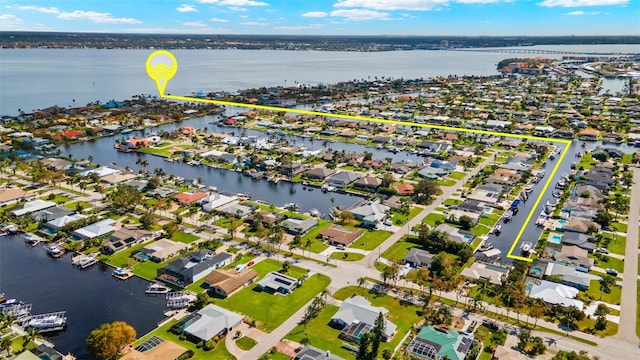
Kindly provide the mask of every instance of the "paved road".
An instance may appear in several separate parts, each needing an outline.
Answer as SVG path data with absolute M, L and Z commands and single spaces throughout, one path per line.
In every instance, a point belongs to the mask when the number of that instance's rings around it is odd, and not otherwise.
M 627 238 L 626 243 L 624 270 L 624 275 L 638 274 L 638 253 L 640 206 L 640 169 L 632 167 L 634 183 L 632 187 L 630 202 L 630 207 Z M 623 282 L 619 330 L 617 336 L 620 340 L 632 343 L 638 346 L 639 342 L 636 332 L 637 310 L 637 276 L 623 276 Z

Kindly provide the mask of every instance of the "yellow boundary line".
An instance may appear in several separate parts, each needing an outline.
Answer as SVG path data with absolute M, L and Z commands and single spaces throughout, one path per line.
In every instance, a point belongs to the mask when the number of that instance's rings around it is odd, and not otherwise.
M 194 102 L 209 103 L 213 104 L 281 112 L 293 113 L 361 121 L 382 123 L 443 130 L 506 137 L 565 144 L 564 150 L 561 153 L 556 164 L 544 185 L 543 189 L 540 195 L 536 200 L 523 225 L 513 242 L 507 255 L 508 258 L 532 262 L 532 259 L 512 254 L 514 249 L 522 236 L 544 194 L 548 188 L 561 163 L 562 163 L 568 150 L 572 140 L 552 138 L 546 138 L 528 135 L 515 134 L 473 129 L 466 129 L 447 126 L 416 123 L 392 120 L 370 118 L 359 116 L 340 114 L 330 114 L 308 110 L 294 109 L 262 105 L 247 104 L 234 102 L 173 95 L 166 95 L 161 92 L 160 97 L 168 99 Z

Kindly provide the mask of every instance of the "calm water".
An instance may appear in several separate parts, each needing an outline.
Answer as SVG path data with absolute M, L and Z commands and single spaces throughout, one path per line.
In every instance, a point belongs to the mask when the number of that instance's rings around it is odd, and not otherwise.
M 63 332 L 47 336 L 62 353 L 70 352 L 80 359 L 90 358 L 84 349 L 84 341 L 91 330 L 106 322 L 124 320 L 133 326 L 139 335 L 149 332 L 162 319 L 166 304 L 163 297 L 150 297 L 145 295 L 144 291 L 148 285 L 147 281 L 134 277 L 126 281 L 121 281 L 111 277 L 112 269 L 99 263 L 88 269 L 81 270 L 70 264 L 70 254 L 65 254 L 61 259 L 54 259 L 46 255 L 44 247 L 38 246 L 33 248 L 26 245 L 20 236 L 5 236 L 0 238 L 0 291 L 5 293 L 8 298 L 15 298 L 33 304 L 32 313 L 37 314 L 66 310 L 68 328 Z
M 166 92 L 174 94 L 186 95 L 198 90 L 215 91 L 221 90 L 232 91 L 251 87 L 304 84 L 332 83 L 342 81 L 379 77 L 410 78 L 456 75 L 496 75 L 496 63 L 507 57 L 534 57 L 536 54 L 517 54 L 441 51 L 407 51 L 363 53 L 310 51 L 306 52 L 259 50 L 174 50 L 179 65 L 178 74 L 169 82 Z M 144 64 L 151 50 L 42 49 L 0 49 L 0 115 L 16 115 L 19 108 L 26 112 L 54 105 L 65 106 L 81 105 L 98 100 L 127 99 L 136 94 L 155 94 L 157 90 L 154 82 L 147 76 Z M 638 45 L 599 45 L 595 46 L 535 46 L 527 49 L 611 52 L 638 52 Z M 543 55 L 549 57 L 559 57 L 559 55 Z

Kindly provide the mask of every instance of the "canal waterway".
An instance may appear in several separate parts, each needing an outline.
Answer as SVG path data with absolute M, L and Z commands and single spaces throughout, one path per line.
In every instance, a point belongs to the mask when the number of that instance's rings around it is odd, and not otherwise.
M 123 282 L 112 277 L 113 269 L 100 263 L 90 268 L 81 270 L 71 264 L 71 254 L 66 254 L 57 260 L 47 256 L 43 246 L 32 247 L 25 245 L 23 238 L 19 236 L 1 236 L 0 241 L 0 292 L 4 292 L 7 298 L 13 298 L 33 304 L 32 314 L 40 314 L 59 311 L 66 311 L 68 327 L 65 331 L 46 334 L 46 338 L 52 341 L 60 352 L 75 354 L 78 359 L 91 359 L 85 350 L 84 341 L 90 332 L 101 324 L 118 320 L 126 321 L 133 326 L 139 335 L 145 334 L 155 328 L 156 324 L 164 318 L 163 313 L 166 309 L 166 300 L 160 296 L 147 296 L 144 292 L 149 282 L 135 276 Z
M 520 202 L 518 213 L 507 223 L 499 222 L 502 226 L 502 231 L 500 235 L 490 234 L 488 240 L 498 249 L 502 252 L 503 260 L 510 263 L 511 260 L 505 258 L 518 233 L 524 225 L 525 229 L 514 250 L 514 255 L 521 255 L 521 247 L 524 242 L 530 242 L 535 246 L 544 228 L 536 226 L 535 221 L 544 208 L 547 201 L 553 202 L 556 200 L 552 194 L 558 181 L 562 176 L 562 174 L 572 174 L 574 169 L 571 169 L 572 163 L 577 163 L 581 159 L 575 154 L 593 150 L 599 147 L 605 147 L 618 149 L 626 153 L 633 153 L 639 150 L 638 148 L 624 144 L 604 144 L 600 141 L 596 142 L 585 142 L 575 139 L 571 143 L 567 154 L 559 166 L 557 171 L 552 177 L 551 183 L 542 196 L 540 203 L 536 207 L 529 222 L 525 224 L 525 221 L 532 209 L 546 182 L 552 174 L 553 168 L 559 159 L 558 155 L 555 160 L 548 160 L 543 168 L 547 175 L 536 185 L 530 194 L 526 202 Z M 560 152 L 563 150 L 565 145 L 560 145 L 556 143 Z

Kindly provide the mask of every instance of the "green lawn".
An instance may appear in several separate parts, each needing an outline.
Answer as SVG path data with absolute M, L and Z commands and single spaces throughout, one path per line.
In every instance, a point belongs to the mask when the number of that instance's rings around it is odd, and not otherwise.
M 596 260 L 596 266 L 606 269 L 606 268 L 610 268 L 614 269 L 620 273 L 622 273 L 624 269 L 624 264 L 623 260 L 614 258 L 613 257 L 609 257 L 605 255 L 605 256 L 601 257 L 606 261 L 602 261 Z
M 374 231 L 367 231 L 349 246 L 352 248 L 367 250 L 372 250 L 379 246 L 383 242 L 392 234 L 388 231 L 380 230 L 376 230 Z
M 608 241 L 607 249 L 611 252 L 617 254 L 624 255 L 625 253 L 626 241 L 626 237 L 620 235 L 604 234 L 605 241 Z
M 429 214 L 424 218 L 422 222 L 434 227 L 436 222 L 439 221 L 444 222 L 446 216 L 442 214 L 432 213 L 430 214 Z
M 145 246 L 154 242 L 154 240 L 148 242 L 140 244 L 135 245 L 130 248 L 128 248 L 108 257 L 106 262 L 111 265 L 117 267 L 124 267 L 131 264 L 137 264 L 137 261 L 131 258 L 132 254 L 140 250 Z
M 440 179 L 436 181 L 438 185 L 446 187 L 453 186 L 456 184 L 456 180 L 448 179 Z
M 591 153 L 587 152 L 581 158 L 577 166 L 579 170 L 581 168 L 585 170 L 591 169 L 593 167 L 597 164 L 597 161 L 592 158 Z
M 365 257 L 364 256 L 363 254 L 350 252 L 332 252 L 330 256 L 331 258 L 343 261 L 356 261 L 360 260 Z
M 232 360 L 236 359 L 226 348 L 224 339 L 219 342 L 214 350 L 206 351 L 196 347 L 196 344 L 185 340 L 180 340 L 178 336 L 168 331 L 173 325 L 177 323 L 177 320 L 171 320 L 164 325 L 138 339 L 134 344 L 135 347 L 153 336 L 157 336 L 165 340 L 171 341 L 184 347 L 189 350 L 194 351 L 194 356 L 190 359 L 199 360 L 207 360 L 211 359 L 216 360 Z
M 186 233 L 182 231 L 177 231 L 172 235 L 171 240 L 184 243 L 189 244 L 194 241 L 199 239 L 199 237 L 195 235 Z
M 636 317 L 637 315 L 636 322 L 636 333 L 639 338 L 640 336 L 640 301 L 637 301 L 637 312 Z M 640 299 L 640 280 L 637 285 L 637 299 Z
M 450 199 L 446 199 L 443 203 L 443 205 L 448 206 L 456 206 L 462 203 L 463 201 L 458 199 L 448 198 Z
M 258 322 L 258 328 L 268 332 L 272 331 L 315 296 L 330 283 L 330 279 L 324 275 L 316 274 L 303 282 L 302 286 L 296 289 L 290 294 L 285 296 L 258 291 L 255 286 L 246 287 L 230 297 L 225 299 L 215 299 L 215 303 L 230 310 L 247 315 Z M 272 259 L 268 259 L 258 263 L 253 267 L 258 273 L 260 278 L 270 271 L 279 271 L 283 264 Z M 300 278 L 307 272 L 301 269 L 291 265 L 288 275 L 294 278 Z
M 57 204 L 62 204 L 67 202 L 71 200 L 71 198 L 61 195 L 57 194 L 52 198 L 48 197 L 47 200 L 50 201 L 54 202 Z
M 477 224 L 479 225 L 474 226 L 470 231 L 471 232 L 477 236 L 488 234 L 491 230 L 492 229 L 488 227 L 483 225 Z
M 394 225 L 398 225 L 400 226 L 406 224 L 407 220 L 407 216 L 396 210 L 393 210 L 391 220 Z M 410 211 L 409 216 L 408 218 L 411 219 L 418 215 L 422 210 L 422 208 L 418 207 L 412 207 Z
M 302 243 L 310 242 L 310 245 L 303 250 L 310 251 L 315 253 L 319 253 L 325 250 L 328 246 L 322 240 L 317 238 L 319 233 L 324 229 L 331 225 L 331 222 L 324 219 L 319 219 L 319 224 L 302 237 Z
M 346 359 L 350 359 L 354 357 L 353 353 L 341 347 L 341 345 L 344 341 L 338 338 L 340 330 L 332 328 L 329 324 L 334 314 L 338 311 L 339 307 L 334 305 L 325 305 L 317 317 L 311 320 L 306 327 L 306 335 L 304 325 L 297 325 L 290 333 L 285 336 L 285 339 L 301 342 L 304 338 L 308 338 L 309 344 L 323 350 L 327 350 L 336 355 Z
M 627 224 L 618 222 L 612 222 L 610 226 L 614 229 L 619 232 L 627 232 L 628 226 Z
M 263 355 L 267 357 L 265 358 L 268 360 L 289 360 L 292 358 L 291 357 L 285 354 L 276 351 L 272 353 L 268 352 Z
M 173 151 L 171 150 L 166 149 L 150 148 L 141 148 L 136 151 L 140 153 L 159 155 L 165 157 L 169 157 L 173 155 Z
M 467 174 L 468 173 L 454 171 L 447 176 L 449 177 L 456 180 L 460 180 L 464 178 Z
M 492 227 L 499 221 L 500 217 L 500 216 L 495 214 L 492 214 L 488 215 L 482 215 L 479 219 L 478 223 L 487 226 Z
M 590 297 L 595 300 L 601 300 L 610 304 L 619 305 L 621 300 L 621 286 L 613 286 L 612 290 L 609 294 L 605 293 L 602 293 L 602 299 L 598 280 L 591 280 L 589 288 L 586 293 Z
M 397 262 L 402 262 L 403 257 L 404 258 L 411 248 L 415 247 L 419 247 L 421 246 L 413 242 L 403 241 L 396 242 L 390 247 L 382 253 L 382 257 L 390 261 Z
M 256 340 L 246 336 L 244 336 L 236 340 L 236 345 L 241 349 L 247 351 L 254 347 L 257 343 Z

